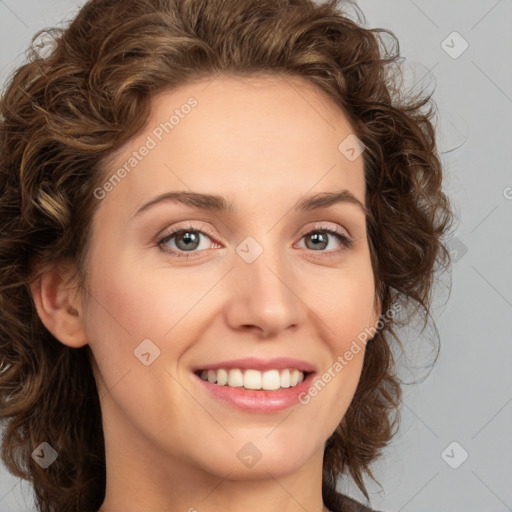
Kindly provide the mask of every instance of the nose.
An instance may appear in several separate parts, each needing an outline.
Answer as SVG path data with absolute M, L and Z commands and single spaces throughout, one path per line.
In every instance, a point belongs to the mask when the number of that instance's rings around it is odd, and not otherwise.
M 248 263 L 241 258 L 236 257 L 235 268 L 230 274 L 230 284 L 229 301 L 225 309 L 226 321 L 231 328 L 238 331 L 253 331 L 260 338 L 268 338 L 279 336 L 283 331 L 294 330 L 303 322 L 306 316 L 306 307 L 298 292 L 299 286 L 296 273 L 291 265 L 275 255 L 275 251 L 265 250 L 253 263 Z

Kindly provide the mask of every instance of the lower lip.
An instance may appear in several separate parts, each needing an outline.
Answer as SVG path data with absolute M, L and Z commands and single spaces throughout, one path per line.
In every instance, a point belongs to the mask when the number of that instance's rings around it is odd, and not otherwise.
M 205 390 L 214 397 L 238 408 L 248 411 L 260 413 L 277 412 L 300 403 L 298 398 L 301 393 L 306 393 L 311 385 L 315 373 L 310 373 L 299 385 L 288 388 L 282 388 L 273 391 L 259 390 L 248 390 L 242 387 L 231 387 L 226 385 L 222 386 L 208 382 L 195 374 L 194 375 L 204 387 Z

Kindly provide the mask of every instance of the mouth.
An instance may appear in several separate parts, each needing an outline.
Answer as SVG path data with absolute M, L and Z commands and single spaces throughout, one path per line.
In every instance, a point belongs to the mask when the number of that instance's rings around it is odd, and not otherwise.
M 267 414 L 276 413 L 304 403 L 301 398 L 313 384 L 316 372 L 299 370 L 295 368 L 269 369 L 261 370 L 250 368 L 223 368 L 211 369 L 200 369 L 193 372 L 194 380 L 199 384 L 201 392 L 213 400 L 246 413 L 257 414 Z
M 217 386 L 222 386 L 234 388 L 238 388 L 255 391 L 277 391 L 290 388 L 295 388 L 315 372 L 299 370 L 295 368 L 273 369 L 262 371 L 251 368 L 244 369 L 240 368 L 220 368 L 218 369 L 200 369 L 194 372 L 199 377 L 204 381 L 208 382 Z
M 308 391 L 312 385 L 317 371 L 317 366 L 307 360 L 284 356 L 265 359 L 255 356 L 200 364 L 192 369 L 194 380 L 199 386 L 200 392 L 218 404 L 223 404 L 241 411 L 258 414 L 269 413 L 275 413 L 304 403 L 301 399 Z

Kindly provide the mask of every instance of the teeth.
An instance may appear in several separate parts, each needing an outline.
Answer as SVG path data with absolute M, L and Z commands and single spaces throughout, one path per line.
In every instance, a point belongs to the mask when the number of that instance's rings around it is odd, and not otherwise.
M 294 387 L 304 381 L 304 373 L 297 369 L 270 370 L 263 372 L 253 369 L 247 369 L 243 371 L 240 369 L 220 369 L 218 370 L 203 370 L 200 375 L 201 378 L 211 383 L 215 383 L 222 386 L 227 385 L 231 387 L 241 387 L 252 390 L 276 390 L 282 388 Z
M 242 387 L 244 382 L 243 379 L 243 375 L 241 370 L 237 369 L 233 369 L 228 372 L 228 382 L 227 384 L 231 387 Z
M 261 372 L 253 369 L 249 369 L 244 371 L 244 388 L 248 389 L 259 390 L 261 389 L 262 380 L 262 376 Z
M 220 385 L 226 385 L 228 382 L 228 373 L 227 371 L 223 369 L 219 369 L 217 372 L 217 384 Z
M 280 379 L 280 385 L 281 387 L 286 388 L 290 387 L 291 383 L 291 379 L 290 370 L 286 369 L 281 372 Z

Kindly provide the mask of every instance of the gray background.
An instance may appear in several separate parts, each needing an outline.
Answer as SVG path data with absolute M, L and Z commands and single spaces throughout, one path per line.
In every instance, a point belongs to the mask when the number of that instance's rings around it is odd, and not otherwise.
M 415 371 L 402 370 L 401 375 L 409 381 L 426 377 L 421 383 L 405 386 L 401 429 L 381 460 L 372 467 L 383 488 L 368 480 L 372 507 L 389 512 L 499 512 L 512 511 L 512 453 L 510 432 L 512 423 L 512 341 L 510 320 L 512 311 L 512 172 L 511 168 L 512 122 L 512 2 L 508 0 L 361 0 L 359 4 L 367 18 L 367 26 L 387 28 L 397 34 L 411 85 L 415 81 L 435 88 L 434 100 L 438 108 L 438 141 L 446 171 L 446 187 L 460 219 L 450 244 L 455 261 L 451 293 L 448 298 L 445 278 L 440 284 L 434 312 L 441 343 L 440 357 L 430 374 L 420 366 L 428 361 L 429 350 L 418 351 L 415 347 L 428 345 L 433 335 L 427 331 L 420 337 L 417 330 L 411 329 L 403 333 L 408 358 L 419 366 Z M 20 61 L 32 35 L 39 29 L 71 17 L 83 2 L 78 0 L 0 0 L 0 80 L 3 84 L 8 74 Z M 30 485 L 17 480 L 0 467 L 0 512 L 21 512 L 33 509 Z M 342 482 L 339 488 L 358 499 L 363 497 L 352 483 Z M 466 40 L 470 47 L 459 55 Z

